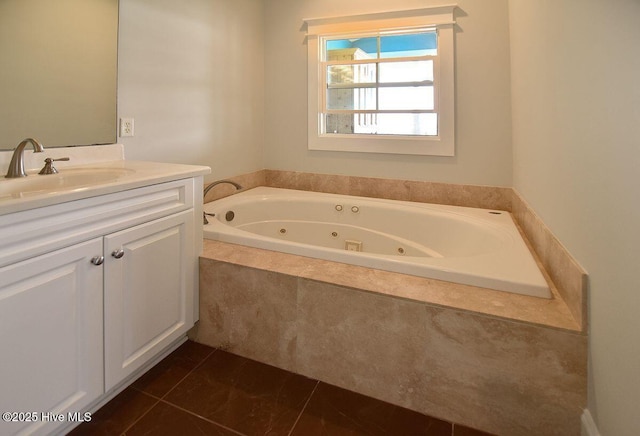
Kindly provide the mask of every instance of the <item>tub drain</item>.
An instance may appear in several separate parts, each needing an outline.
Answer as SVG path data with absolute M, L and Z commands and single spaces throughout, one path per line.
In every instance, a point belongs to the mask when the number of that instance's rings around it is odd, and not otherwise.
M 281 234 L 285 234 L 287 231 L 285 228 L 281 228 L 279 231 Z
M 405 252 L 404 248 L 400 247 L 397 250 L 399 254 L 404 254 Z
M 334 231 L 334 232 L 331 233 L 331 236 L 335 238 L 336 237 L 338 236 L 338 233 Z

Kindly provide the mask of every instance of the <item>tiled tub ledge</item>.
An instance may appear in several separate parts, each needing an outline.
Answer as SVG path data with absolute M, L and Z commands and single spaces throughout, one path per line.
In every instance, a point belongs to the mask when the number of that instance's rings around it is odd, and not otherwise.
M 586 403 L 587 339 L 583 329 L 554 287 L 554 299 L 547 300 L 247 247 L 205 239 L 200 264 L 200 322 L 192 336 L 196 341 L 424 413 L 436 417 L 500 435 L 579 435 L 580 415 Z

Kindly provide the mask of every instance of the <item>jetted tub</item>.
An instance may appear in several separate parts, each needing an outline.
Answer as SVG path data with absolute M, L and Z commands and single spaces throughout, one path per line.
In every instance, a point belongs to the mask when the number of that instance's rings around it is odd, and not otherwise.
M 373 268 L 544 298 L 551 298 L 549 287 L 508 212 L 472 208 L 370 198 L 263 187 L 259 187 L 203 205 L 209 224 L 204 225 L 204 238 Z

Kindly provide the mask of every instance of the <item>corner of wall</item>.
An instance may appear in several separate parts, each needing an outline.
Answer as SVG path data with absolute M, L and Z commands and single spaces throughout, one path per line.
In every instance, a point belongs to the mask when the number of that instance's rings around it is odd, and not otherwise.
M 597 427 L 589 410 L 585 408 L 581 416 L 581 436 L 601 436 L 601 435 Z

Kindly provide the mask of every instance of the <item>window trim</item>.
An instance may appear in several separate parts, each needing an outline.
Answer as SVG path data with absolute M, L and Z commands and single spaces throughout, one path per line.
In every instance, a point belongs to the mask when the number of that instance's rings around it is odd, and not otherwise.
M 454 5 L 437 7 L 349 16 L 313 19 L 304 20 L 307 27 L 308 65 L 308 150 L 315 150 L 446 156 L 455 156 L 454 83 Z M 434 79 L 438 84 L 435 105 L 438 109 L 438 136 L 339 134 L 324 135 L 319 133 L 322 114 L 322 103 L 320 95 L 321 72 L 321 42 L 323 38 L 344 34 L 367 33 L 382 33 L 397 30 L 425 29 L 423 28 L 436 28 L 438 42 L 438 61 L 434 68 Z

